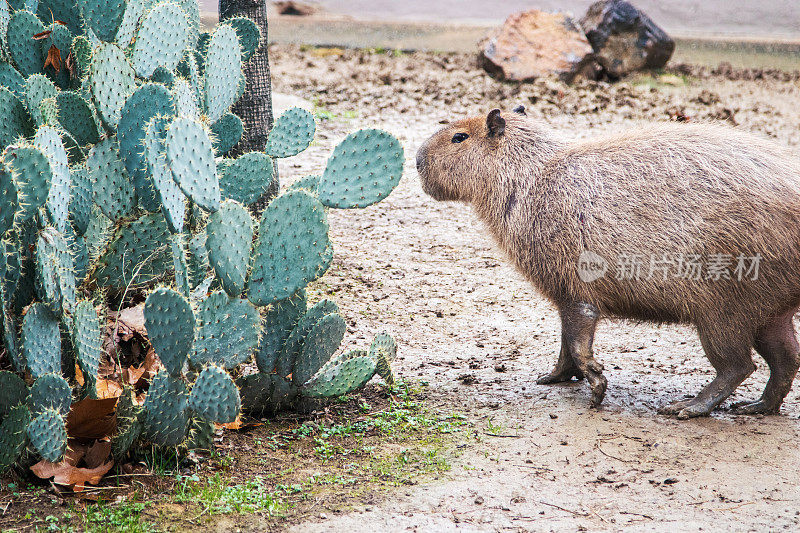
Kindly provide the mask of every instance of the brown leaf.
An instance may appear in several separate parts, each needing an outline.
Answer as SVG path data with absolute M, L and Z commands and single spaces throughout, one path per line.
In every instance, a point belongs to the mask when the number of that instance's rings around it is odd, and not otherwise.
M 123 371 L 122 376 L 124 382 L 132 386 L 136 386 L 140 381 L 145 373 L 146 369 L 144 364 L 138 368 L 131 366 Z
M 235 431 L 256 427 L 264 425 L 260 422 L 248 422 L 246 423 L 242 422 L 241 417 L 238 415 L 234 422 L 222 424 L 217 423 L 215 424 L 216 428 L 222 428 Z
M 106 379 L 97 379 L 96 388 L 98 399 L 117 399 L 122 393 L 123 387 L 118 382 Z
M 111 444 L 110 440 L 97 440 L 88 450 L 84 458 L 86 468 L 93 469 L 104 464 L 111 459 Z
M 48 66 L 52 66 L 56 73 L 60 72 L 62 63 L 61 54 L 60 50 L 54 45 L 51 45 L 50 49 L 48 50 L 47 57 L 44 63 L 44 68 L 47 68 Z
M 113 458 L 109 461 L 94 468 L 80 468 L 69 464 L 65 461 L 54 463 L 44 460 L 32 466 L 31 469 L 35 475 L 42 479 L 48 479 L 52 477 L 54 483 L 69 487 L 76 492 L 80 492 L 84 490 L 87 483 L 97 485 L 105 474 L 113 467 L 114 463 Z
M 67 431 L 70 438 L 99 439 L 112 436 L 116 431 L 117 423 L 115 409 L 118 395 L 99 399 L 85 399 L 73 404 L 67 418 Z M 98 380 L 98 389 L 101 381 L 108 382 L 105 380 Z
M 52 32 L 51 30 L 47 30 L 33 35 L 33 39 L 36 40 L 41 40 L 49 36 Z

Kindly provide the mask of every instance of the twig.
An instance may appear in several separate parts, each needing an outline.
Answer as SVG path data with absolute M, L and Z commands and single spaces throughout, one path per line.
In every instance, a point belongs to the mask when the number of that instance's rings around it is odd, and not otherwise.
M 746 505 L 750 505 L 755 503 L 757 502 L 751 501 L 747 502 L 741 503 L 737 505 L 725 508 L 720 508 L 710 509 L 713 511 L 728 511 L 737 509 Z
M 484 432 L 485 435 L 490 436 L 504 438 L 518 438 L 522 437 L 520 435 L 502 434 L 492 433 L 488 432 Z
M 642 517 L 653 521 L 653 517 L 649 515 L 643 514 L 627 511 L 620 511 L 620 514 L 627 515 L 641 516 Z
M 590 515 L 587 513 L 583 513 L 571 510 L 560 506 L 555 504 L 550 503 L 540 500 L 536 500 L 538 503 L 546 505 L 575 515 L 576 516 L 587 517 Z
M 12 502 L 13 501 L 10 501 L 6 503 L 2 510 L 2 515 L 4 516 L 6 513 Z
M 636 462 L 638 461 L 632 460 L 624 459 L 607 453 L 602 450 L 599 443 L 600 442 L 599 440 L 595 442 L 595 448 L 603 455 L 610 458 L 621 461 L 622 462 L 631 463 Z

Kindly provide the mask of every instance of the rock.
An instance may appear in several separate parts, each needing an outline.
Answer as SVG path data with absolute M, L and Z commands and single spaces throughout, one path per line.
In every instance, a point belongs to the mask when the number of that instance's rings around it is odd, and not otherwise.
M 675 49 L 675 42 L 645 14 L 630 3 L 624 0 L 601 0 L 591 5 L 586 14 L 579 22 L 593 50 L 595 59 L 610 78 L 618 78 L 636 70 L 661 68 L 665 66 Z
M 563 14 L 531 10 L 511 15 L 506 21 L 503 26 L 493 31 L 481 44 L 480 62 L 483 68 L 491 75 L 500 79 L 523 82 L 552 74 L 574 77 L 576 68 L 584 66 L 582 62 L 592 49 L 582 31 L 571 18 Z

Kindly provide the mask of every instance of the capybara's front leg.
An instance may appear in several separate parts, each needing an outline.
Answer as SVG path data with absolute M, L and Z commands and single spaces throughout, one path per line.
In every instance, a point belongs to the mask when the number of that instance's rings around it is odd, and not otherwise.
M 562 339 L 559 358 L 553 370 L 548 374 L 540 376 L 537 380 L 537 384 L 543 385 L 548 384 L 552 384 L 572 381 L 572 377 L 576 377 L 579 381 L 583 379 L 584 375 L 577 366 L 573 357 L 569 350 L 569 343 L 566 341 L 564 332 L 562 329 Z
M 594 332 L 600 316 L 598 308 L 591 304 L 579 302 L 572 302 L 561 307 L 562 331 L 563 339 L 572 358 L 579 371 L 587 378 L 592 392 L 591 405 L 596 408 L 601 404 L 604 397 L 607 385 L 607 380 L 602 374 L 603 366 L 594 359 L 592 349 Z

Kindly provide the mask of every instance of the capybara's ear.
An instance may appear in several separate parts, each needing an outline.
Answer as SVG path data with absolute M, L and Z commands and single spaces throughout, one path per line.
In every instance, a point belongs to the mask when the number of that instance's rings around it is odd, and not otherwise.
M 517 105 L 513 110 L 513 112 L 521 115 L 526 116 L 526 110 L 524 106 L 522 105 Z
M 488 137 L 498 137 L 504 134 L 506 122 L 502 117 L 500 109 L 494 109 L 488 114 L 487 119 Z

